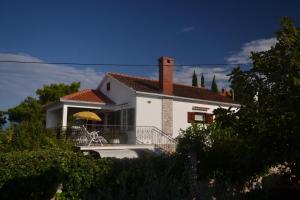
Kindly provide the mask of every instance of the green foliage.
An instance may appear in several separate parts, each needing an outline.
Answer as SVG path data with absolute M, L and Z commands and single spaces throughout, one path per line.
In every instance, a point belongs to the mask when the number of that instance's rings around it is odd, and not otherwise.
M 29 151 L 5 153 L 0 153 L 0 199 L 50 199 L 55 193 L 58 184 L 63 183 L 63 193 L 60 197 L 60 199 L 84 199 L 83 197 L 87 191 L 93 184 L 102 180 L 104 176 L 108 174 L 109 170 L 108 162 L 105 159 L 98 162 L 91 158 L 67 151 L 44 150 L 46 151 Z
M 221 128 L 219 124 L 213 124 L 209 126 L 205 126 L 201 124 L 194 124 L 186 130 L 182 132 L 178 138 L 178 146 L 177 151 L 183 155 L 188 156 L 192 153 L 196 153 L 197 161 L 197 171 L 198 181 L 204 183 L 210 182 L 210 180 L 214 180 L 214 184 L 205 193 L 205 195 L 212 195 L 221 199 L 231 199 L 235 196 L 242 195 L 238 192 L 242 191 L 246 182 L 251 180 L 255 176 L 265 172 L 262 165 L 258 163 L 253 146 L 249 145 L 246 139 L 235 134 L 235 131 L 231 128 Z
M 172 156 L 157 156 L 143 157 L 139 159 L 125 159 L 121 160 L 113 159 L 101 159 L 97 160 L 90 157 L 68 151 L 51 150 L 45 150 L 41 151 L 26 151 L 20 152 L 0 153 L 0 199 L 49 199 L 53 196 L 57 187 L 61 183 L 63 186 L 63 192 L 56 197 L 59 199 L 183 199 L 187 196 L 188 188 L 183 176 L 183 161 L 180 157 Z
M 247 98 L 243 92 L 244 90 L 245 92 L 246 82 L 245 72 L 242 71 L 240 66 L 238 64 L 238 66 L 234 68 L 230 74 L 229 82 L 230 80 L 230 86 L 234 92 L 234 99 L 238 102 L 244 102 L 244 100 L 240 98 Z
M 5 116 L 4 117 L 4 112 L 0 111 L 0 131 L 3 125 L 4 124 L 8 121 L 7 120 Z
M 138 159 L 133 159 L 113 160 L 110 173 L 105 177 L 104 182 L 99 184 L 97 189 L 91 190 L 89 199 L 94 199 L 91 197 L 96 197 L 100 199 L 173 199 L 184 199 L 188 193 L 188 188 L 183 175 L 183 161 L 180 157 L 172 156 L 152 156 L 148 157 L 142 157 Z
M 192 86 L 197 87 L 198 87 L 198 83 L 197 76 L 195 72 L 195 69 L 193 74 L 192 81 Z
M 203 124 L 198 124 L 194 123 L 189 127 L 185 130 L 181 130 L 181 133 L 178 138 L 178 143 L 177 150 L 178 152 L 186 154 L 190 152 L 191 150 L 196 152 L 199 156 L 203 156 L 208 150 L 209 147 L 207 141 L 208 137 L 210 133 L 210 130 L 206 128 Z
M 32 97 L 27 97 L 26 99 L 17 106 L 8 110 L 9 114 L 9 118 L 10 120 L 15 122 L 28 121 L 41 121 L 45 120 L 45 113 L 42 108 L 42 106 L 39 102 L 39 101 Z
M 215 74 L 212 80 L 211 89 L 212 92 L 214 92 L 218 93 L 218 88 L 215 78 Z
M 45 85 L 42 89 L 38 89 L 36 92 L 36 93 L 39 97 L 39 102 L 43 105 L 48 104 L 46 103 L 53 102 L 59 100 L 60 97 L 76 92 L 77 92 L 80 86 L 80 82 L 74 82 L 69 85 L 61 83 L 62 84 L 57 84 Z
M 192 127 L 185 131 L 179 140 L 179 151 L 182 153 L 193 151 L 197 153 L 199 161 L 198 172 L 200 177 L 205 178 L 214 179 L 216 185 L 222 185 L 224 189 L 224 193 L 241 191 L 242 187 L 248 181 L 255 177 L 264 173 L 271 167 L 280 164 L 287 166 L 292 170 L 287 174 L 288 180 L 295 179 L 299 182 L 300 176 L 300 107 L 298 106 L 300 102 L 300 87 L 299 83 L 300 59 L 300 31 L 289 18 L 283 18 L 280 30 L 277 33 L 277 43 L 269 50 L 264 52 L 252 53 L 253 66 L 250 70 L 242 71 L 239 66 L 233 70 L 231 74 L 231 85 L 241 104 L 241 108 L 236 112 L 232 112 L 231 110 L 219 109 L 215 111 L 215 123 L 206 128 Z
M 263 163 L 271 165 L 288 161 L 293 165 L 298 162 L 300 154 L 300 148 L 299 144 L 300 140 L 300 130 L 299 126 L 300 118 L 300 107 L 299 109 L 300 95 L 299 75 L 300 67 L 300 30 L 294 25 L 290 19 L 284 18 L 282 21 L 281 28 L 277 33 L 277 41 L 276 45 L 266 52 L 252 53 L 253 64 L 253 68 L 244 72 L 236 68 L 231 77 L 232 82 L 236 85 L 240 85 L 240 90 L 239 99 L 243 106 L 238 113 L 238 118 L 235 122 L 235 129 L 238 134 L 242 134 L 243 130 L 247 130 L 248 138 L 253 146 L 255 143 L 258 156 Z
M 205 86 L 205 81 L 203 73 L 201 75 L 201 87 L 204 88 Z
M 71 150 L 73 145 L 72 141 L 66 140 L 57 140 L 55 134 L 50 131 L 45 129 L 43 124 L 39 121 L 34 122 L 36 123 L 30 122 L 22 122 L 16 126 L 11 126 L 0 135 L 0 152 L 20 151 L 27 150 L 55 149 L 67 150 Z
M 237 137 L 232 129 L 228 128 L 221 128 L 216 124 L 205 126 L 201 124 L 194 124 L 186 130 L 182 132 L 178 139 L 179 142 L 177 150 L 181 153 L 185 155 L 192 151 L 196 153 L 199 160 L 198 172 L 199 178 L 204 179 L 222 179 L 223 181 L 227 181 L 239 184 L 240 179 L 246 180 L 253 175 L 251 171 L 249 177 L 244 171 L 242 172 L 238 169 L 243 169 L 254 170 L 254 168 L 247 169 L 250 167 L 243 165 L 247 163 L 240 163 L 240 158 L 246 159 L 244 156 L 246 152 L 251 152 L 252 149 L 247 146 L 242 138 Z
M 48 103 L 59 100 L 59 98 L 65 95 L 75 92 L 77 92 L 80 86 L 80 82 L 74 82 L 69 85 L 63 84 L 57 84 L 45 85 L 42 89 L 38 89 L 36 92 L 39 98 L 37 99 L 36 99 L 32 97 L 27 97 L 25 100 L 15 107 L 8 110 L 10 120 L 16 122 L 20 122 L 25 121 L 30 122 L 41 121 L 45 124 L 45 111 L 42 106 Z

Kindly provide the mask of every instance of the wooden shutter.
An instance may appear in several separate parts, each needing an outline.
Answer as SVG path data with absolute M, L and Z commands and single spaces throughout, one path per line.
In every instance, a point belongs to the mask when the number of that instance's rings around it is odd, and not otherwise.
M 195 118 L 195 113 L 193 112 L 188 112 L 187 115 L 188 113 L 187 118 L 188 123 L 190 123 L 194 122 Z
M 213 122 L 213 114 L 207 114 L 206 112 L 205 117 L 205 123 L 209 124 Z

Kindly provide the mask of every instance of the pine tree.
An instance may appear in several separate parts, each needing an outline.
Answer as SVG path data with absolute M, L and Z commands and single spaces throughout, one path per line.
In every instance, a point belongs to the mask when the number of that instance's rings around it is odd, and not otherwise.
M 211 86 L 211 90 L 212 92 L 216 92 L 217 93 L 218 92 L 218 88 L 217 84 L 215 80 L 215 75 L 214 75 Z
M 4 112 L 0 111 L 0 132 L 3 124 L 4 125 L 7 121 L 6 117 L 4 116 Z
M 203 87 L 205 87 L 205 83 L 203 82 L 205 82 L 204 77 L 202 72 L 201 77 L 201 87 L 205 88 Z
M 192 86 L 197 87 L 198 87 L 198 83 L 197 76 L 195 72 L 195 69 L 194 72 L 192 80 Z

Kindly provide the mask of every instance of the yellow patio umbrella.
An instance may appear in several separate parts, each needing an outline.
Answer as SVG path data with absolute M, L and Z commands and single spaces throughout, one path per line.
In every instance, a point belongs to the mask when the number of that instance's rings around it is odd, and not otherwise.
M 101 119 L 96 113 L 88 111 L 83 111 L 81 112 L 80 112 L 73 114 L 73 116 L 79 119 L 89 120 L 94 121 L 101 121 Z

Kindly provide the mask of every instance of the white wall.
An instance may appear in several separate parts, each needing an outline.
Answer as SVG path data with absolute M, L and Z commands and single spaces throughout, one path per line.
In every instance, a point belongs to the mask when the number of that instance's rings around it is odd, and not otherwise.
M 162 97 L 158 96 L 148 95 L 138 95 L 136 98 L 136 126 L 154 126 L 162 130 Z M 175 98 L 173 101 L 173 133 L 172 138 L 178 137 L 180 129 L 184 130 L 190 126 L 191 126 L 191 123 L 188 123 L 187 112 L 201 112 L 205 113 L 212 114 L 214 110 L 221 107 L 226 109 L 229 107 L 225 106 L 214 105 L 212 104 L 200 103 L 196 101 L 184 100 L 180 100 Z M 198 111 L 192 109 L 194 106 L 208 108 L 208 111 Z
M 139 126 L 154 126 L 161 130 L 162 128 L 162 101 L 161 97 L 151 97 L 137 96 L 136 101 L 136 125 Z
M 46 115 L 46 128 L 49 128 L 56 127 L 59 122 L 61 122 L 58 120 L 62 118 L 61 117 L 62 109 L 60 108 L 61 109 L 53 110 L 47 110 Z
M 119 81 L 115 79 L 108 76 L 106 76 L 100 86 L 100 91 L 108 97 L 113 101 L 114 101 L 116 105 L 124 104 L 128 103 L 128 107 L 135 107 L 135 91 L 132 90 Z M 106 86 L 109 81 L 110 83 L 110 89 L 108 92 Z
M 201 112 L 205 113 L 212 114 L 214 109 L 220 108 L 220 106 L 194 102 L 183 101 L 173 100 L 173 137 L 177 137 L 179 134 L 180 129 L 186 130 L 185 129 L 190 126 L 191 126 L 191 123 L 188 123 L 187 113 L 190 112 Z M 193 110 L 192 107 L 194 106 L 208 108 L 210 108 L 206 111 L 201 111 Z M 221 106 L 223 107 L 221 108 L 229 108 L 227 107 Z
M 106 75 L 102 82 L 101 83 L 98 89 L 115 103 L 114 110 L 120 110 L 125 109 L 132 108 L 136 109 L 136 96 L 135 91 L 131 89 L 126 86 L 121 82 L 111 77 Z M 130 131 L 129 133 L 128 131 L 128 138 L 129 142 L 135 142 L 135 140 L 136 136 L 134 131 Z M 108 81 L 110 84 L 110 89 L 111 90 L 107 91 L 107 85 Z M 136 113 L 135 116 L 135 123 L 137 119 Z

